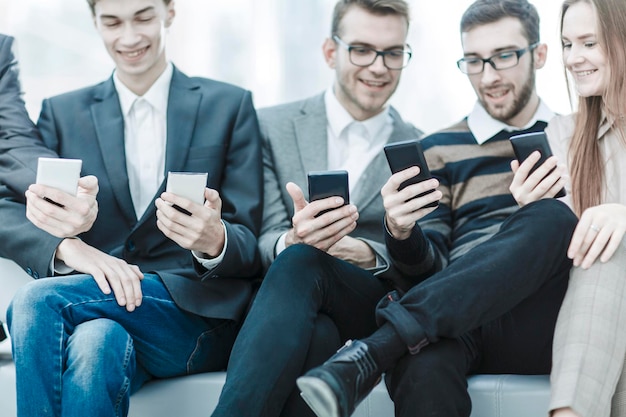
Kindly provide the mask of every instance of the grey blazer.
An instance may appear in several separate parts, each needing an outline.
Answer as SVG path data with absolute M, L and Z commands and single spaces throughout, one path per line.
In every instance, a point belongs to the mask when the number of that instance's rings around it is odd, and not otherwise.
M 324 95 L 322 94 L 301 101 L 258 110 L 258 114 L 263 142 L 264 188 L 264 210 L 261 234 L 259 238 L 259 247 L 263 266 L 267 268 L 275 258 L 275 245 L 281 235 L 291 228 L 291 219 L 294 215 L 292 200 L 285 188 L 285 184 L 290 181 L 296 183 L 307 194 L 307 175 L 309 171 L 327 169 L 327 122 Z M 399 275 L 390 262 L 384 242 L 384 233 L 383 222 L 384 210 L 380 190 L 391 174 L 384 153 L 380 153 L 372 161 L 363 173 L 350 197 L 359 210 L 359 218 L 357 228 L 349 235 L 367 242 L 383 262 L 373 272 L 382 278 L 393 279 Z M 422 132 L 410 124 L 404 122 L 396 110 L 391 107 L 390 112 L 393 122 L 393 130 L 389 142 L 422 137 Z

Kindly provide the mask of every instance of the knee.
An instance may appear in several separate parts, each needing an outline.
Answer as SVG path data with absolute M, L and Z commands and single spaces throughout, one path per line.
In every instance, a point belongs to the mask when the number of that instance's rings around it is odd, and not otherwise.
M 40 314 L 50 298 L 57 296 L 58 292 L 52 288 L 50 277 L 38 280 L 32 281 L 18 289 L 11 301 L 7 310 L 7 324 L 12 334 L 18 333 L 20 327 L 28 328 L 33 324 L 37 322 L 37 316 Z
M 288 280 L 296 282 L 306 281 L 308 277 L 315 277 L 319 275 L 318 272 L 331 256 L 324 252 L 312 246 L 304 244 L 297 244 L 289 247 L 282 252 L 271 265 L 264 279 L 264 282 L 271 281 L 284 281 Z M 298 279 L 290 280 L 291 275 Z
M 97 319 L 85 322 L 77 326 L 69 337 L 67 343 L 67 368 L 75 377 L 75 382 L 82 380 L 87 384 L 93 381 L 96 376 L 106 379 L 106 375 L 117 376 L 125 375 L 130 377 L 129 372 L 133 372 L 135 364 L 135 356 L 132 338 L 120 324 L 108 319 Z
M 515 219 L 514 224 L 523 230 L 519 232 L 541 239 L 544 239 L 553 237 L 564 240 L 568 243 L 578 222 L 578 218 L 567 205 L 555 199 L 543 199 L 527 205 L 518 210 L 510 219 Z
M 578 222 L 578 218 L 570 208 L 564 203 L 555 199 L 542 199 L 526 206 L 519 210 L 521 212 L 526 211 L 529 216 L 542 227 L 555 227 L 560 231 L 572 229 L 572 231 Z
M 317 264 L 319 260 L 330 256 L 325 252 L 310 245 L 304 244 L 297 244 L 288 247 L 277 257 L 273 264 L 279 267 L 283 265 L 295 265 L 300 268 L 306 265 L 313 265 Z

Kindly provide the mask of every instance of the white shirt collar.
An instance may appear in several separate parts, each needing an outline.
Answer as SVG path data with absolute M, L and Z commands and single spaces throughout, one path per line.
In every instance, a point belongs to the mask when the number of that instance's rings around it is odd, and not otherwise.
M 474 107 L 468 118 L 468 125 L 478 144 L 482 144 L 494 136 L 502 130 L 513 131 L 523 130 L 531 127 L 538 121 L 543 121 L 547 123 L 556 115 L 541 99 L 539 105 L 530 121 L 522 128 L 508 125 L 491 117 L 479 102 L 476 102 Z
M 331 86 L 325 93 L 324 97 L 326 109 L 326 114 L 329 126 L 336 138 L 340 137 L 341 133 L 355 120 L 343 106 L 336 97 Z M 380 133 L 387 123 L 391 123 L 391 117 L 389 113 L 389 107 L 385 106 L 382 112 L 372 117 L 361 122 L 366 129 L 369 135 L 370 141 L 373 141 L 380 136 Z
M 160 114 L 166 114 L 170 86 L 173 73 L 173 64 L 170 62 L 159 77 L 142 97 L 156 109 Z M 119 97 L 121 109 L 124 116 L 128 115 L 135 100 L 139 97 L 128 88 L 124 84 L 117 75 L 117 71 L 115 71 L 113 77 L 114 84 Z

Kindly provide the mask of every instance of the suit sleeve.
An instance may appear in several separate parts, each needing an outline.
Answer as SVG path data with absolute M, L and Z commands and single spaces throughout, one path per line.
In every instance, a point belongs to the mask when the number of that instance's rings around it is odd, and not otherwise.
M 56 157 L 54 152 L 45 147 L 34 125 L 27 114 L 21 94 L 17 62 L 12 51 L 12 38 L 0 37 L 0 211 L 2 215 L 2 226 L 0 230 L 0 256 L 14 260 L 32 276 L 37 278 L 49 275 L 48 268 L 53 254 L 60 240 L 37 228 L 26 218 L 24 193 L 30 184 L 35 182 L 37 160 L 39 156 Z
M 267 270 L 276 257 L 275 250 L 276 244 L 281 235 L 288 231 L 291 227 L 291 220 L 289 217 L 290 210 L 285 205 L 281 191 L 282 186 L 279 181 L 276 171 L 268 128 L 261 118 L 261 127 L 262 145 L 264 190 L 263 201 L 263 219 L 261 233 L 259 239 L 259 250 L 263 267 Z
M 228 235 L 228 242 L 222 263 L 210 272 L 201 267 L 202 279 L 216 278 L 221 276 L 230 277 L 256 277 L 260 266 L 260 261 L 257 248 L 257 237 L 259 233 L 261 222 L 261 202 L 263 190 L 261 163 L 261 153 L 260 136 L 257 118 L 250 93 L 246 92 L 241 100 L 229 143 L 220 194 L 222 201 L 222 216 Z
M 358 238 L 370 246 L 378 260 L 380 260 L 380 265 L 370 269 L 372 273 L 380 278 L 387 279 L 393 282 L 402 282 L 403 275 L 392 258 L 387 241 L 388 234 L 384 222 L 384 207 L 383 210 L 383 218 L 381 220 L 383 236 L 380 240 L 376 240 L 364 238 Z M 404 131 L 403 136 L 419 139 L 423 138 L 424 132 L 409 123 L 398 121 L 395 123 L 402 123 L 400 130 Z

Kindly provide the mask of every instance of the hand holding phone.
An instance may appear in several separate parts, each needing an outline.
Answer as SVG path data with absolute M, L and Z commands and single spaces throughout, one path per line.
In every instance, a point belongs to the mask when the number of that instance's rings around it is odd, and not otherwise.
M 168 192 L 187 199 L 197 204 L 202 205 L 204 204 L 204 194 L 207 182 L 208 173 L 174 172 L 168 172 L 166 187 L 166 192 Z M 188 211 L 174 205 L 176 209 L 186 214 L 191 215 Z
M 535 132 L 533 133 L 521 134 L 510 137 L 510 142 L 513 148 L 516 158 L 520 164 L 532 153 L 535 151 L 539 151 L 541 155 L 540 160 L 530 169 L 529 176 L 538 168 L 550 157 L 553 155 L 545 132 Z M 555 196 L 555 198 L 560 198 L 565 196 L 566 192 L 563 187 Z
M 333 196 L 338 196 L 344 199 L 344 205 L 349 205 L 349 195 L 348 172 L 343 170 L 339 170 L 337 171 L 312 171 L 308 173 L 309 201 L 314 201 Z M 333 209 L 327 209 L 317 214 L 317 217 Z
M 408 140 L 406 141 L 396 142 L 388 144 L 384 147 L 385 154 L 390 168 L 394 174 L 413 166 L 419 166 L 420 172 L 417 176 L 405 181 L 399 186 L 399 191 L 410 185 L 419 183 L 432 178 L 432 176 L 429 169 L 419 140 Z M 438 207 L 438 200 L 423 207 Z M 429 190 L 416 196 L 415 198 L 421 197 L 435 190 Z
M 36 177 L 36 183 L 56 188 L 76 197 L 78 186 L 78 181 L 80 177 L 80 173 L 82 166 L 82 160 L 78 159 L 50 158 L 39 157 L 38 160 L 38 165 Z M 60 206 L 63 205 L 44 197 L 50 203 Z

